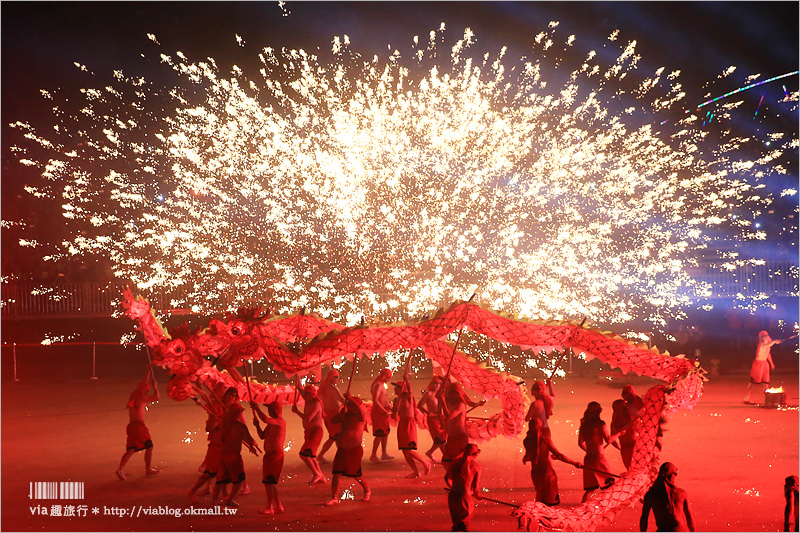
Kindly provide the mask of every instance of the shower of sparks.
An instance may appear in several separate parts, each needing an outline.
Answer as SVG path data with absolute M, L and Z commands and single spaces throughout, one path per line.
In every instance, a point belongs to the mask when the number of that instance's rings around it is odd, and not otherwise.
M 302 50 L 262 49 L 260 73 L 250 78 L 236 65 L 226 76 L 212 58 L 192 63 L 184 53 L 161 54 L 162 69 L 175 76 L 175 85 L 164 87 L 117 70 L 105 84 L 83 64 L 76 67 L 98 87 L 82 89 L 80 111 L 69 114 L 51 93 L 57 124 L 44 133 L 23 122 L 14 124 L 27 139 L 14 147 L 22 163 L 40 168 L 46 184 L 26 187 L 33 196 L 58 199 L 76 231 L 48 257 L 98 256 L 110 261 L 117 277 L 132 282 L 139 294 L 167 293 L 173 305 L 207 313 L 264 301 L 275 312 L 294 312 L 302 307 L 352 325 L 364 316 L 373 321 L 418 318 L 445 303 L 472 295 L 491 307 L 533 318 L 580 320 L 609 324 L 645 320 L 658 332 L 709 289 L 686 274 L 701 259 L 740 265 L 743 259 L 708 251 L 718 231 L 745 242 L 761 235 L 747 218 L 731 213 L 762 210 L 772 199 L 759 183 L 783 171 L 777 160 L 798 142 L 778 134 L 769 153 L 743 155 L 746 138 L 724 137 L 711 142 L 700 115 L 679 108 L 684 96 L 677 73 L 660 68 L 650 77 L 639 74 L 635 42 L 623 44 L 617 31 L 608 39 L 620 56 L 608 66 L 591 50 L 571 68 L 565 66 L 579 39 L 559 37 L 553 23 L 536 37 L 530 57 L 510 62 L 504 52 L 476 54 L 470 29 L 443 55 L 444 26 L 417 40 L 408 57 L 393 50 L 386 59 L 365 59 L 351 48 L 348 36 L 334 38 L 331 54 L 312 55 Z M 716 109 L 715 121 L 730 119 L 732 107 Z M 387 365 L 398 369 L 407 354 L 400 352 Z
M 44 337 L 40 344 L 47 345 L 60 344 L 73 339 L 77 337 L 74 335 L 55 335 L 51 333 L 45 333 Z
M 758 497 L 760 496 L 760 494 L 758 490 L 754 488 L 750 489 L 740 488 L 736 488 L 738 489 L 733 489 L 733 493 L 736 494 L 741 494 Z
M 126 347 L 136 342 L 138 337 L 138 332 L 135 331 L 123 334 L 122 334 L 120 338 L 120 344 Z

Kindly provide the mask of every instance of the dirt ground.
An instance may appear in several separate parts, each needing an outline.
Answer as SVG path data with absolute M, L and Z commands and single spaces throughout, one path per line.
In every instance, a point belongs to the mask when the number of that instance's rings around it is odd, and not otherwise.
M 379 465 L 364 460 L 363 471 L 373 490 L 372 502 L 360 502 L 360 488 L 353 482 L 348 491 L 356 497 L 331 508 L 321 505 L 330 497 L 330 483 L 309 487 L 310 473 L 295 452 L 303 435 L 299 419 L 286 408 L 283 412 L 288 421 L 287 444 L 291 444 L 279 488 L 286 513 L 267 517 L 257 512 L 266 501 L 260 479 L 260 458 L 244 453 L 251 493 L 238 498 L 241 506 L 235 516 L 186 515 L 190 505 L 186 492 L 195 481 L 205 452 L 204 411 L 190 401 L 175 402 L 166 395 L 161 378 L 162 400 L 148 411 L 147 422 L 155 442 L 154 465 L 162 470 L 159 476 L 144 477 L 142 454 L 135 455 L 127 465 L 128 481 L 119 481 L 114 473 L 124 448 L 127 414 L 124 405 L 139 376 L 121 378 L 32 380 L 8 381 L 6 372 L 2 389 L 2 531 L 447 531 L 451 529 L 440 465 L 422 479 L 405 479 L 410 470 L 400 456 L 393 431 L 388 451 L 399 458 Z M 667 426 L 661 458 L 679 466 L 678 485 L 687 489 L 698 531 L 781 531 L 784 502 L 782 490 L 784 477 L 798 473 L 798 409 L 770 409 L 742 404 L 748 375 L 712 376 L 695 410 L 678 412 Z M 551 423 L 555 445 L 570 458 L 583 460 L 576 438 L 578 421 L 588 401 L 597 400 L 604 406 L 604 419 L 610 421 L 610 405 L 626 382 L 634 383 L 641 394 L 655 382 L 645 378 L 613 377 L 574 373 L 556 381 L 556 408 Z M 486 496 L 518 505 L 535 497 L 527 468 L 521 464 L 522 440 L 522 436 L 480 443 Z M 478 504 L 471 528 L 476 531 L 516 531 L 518 522 L 509 515 L 511 507 L 485 501 Z M 30 483 L 46 481 L 84 482 L 84 500 L 30 499 Z M 563 505 L 577 505 L 582 495 L 580 470 L 556 462 Z M 598 531 L 637 531 L 641 505 L 636 501 L 610 524 L 598 526 Z M 789 405 L 798 404 L 798 373 L 794 370 L 774 375 L 773 385 L 784 385 Z M 366 376 L 355 379 L 352 391 L 366 396 L 370 379 Z M 471 414 L 483 417 L 500 409 L 499 401 L 494 400 Z M 624 469 L 616 449 L 607 453 L 614 473 Z M 421 391 L 430 376 L 420 374 L 414 382 L 414 391 Z M 426 451 L 431 441 L 427 432 L 421 432 L 420 447 Z M 192 509 L 209 509 L 210 501 L 202 497 Z M 50 516 L 53 505 L 61 506 L 62 516 Z M 67 504 L 75 507 L 75 516 L 64 516 Z M 134 511 L 135 516 L 118 516 L 121 509 Z M 365 436 L 365 447 L 371 446 L 372 436 Z M 147 515 L 141 510 L 151 510 L 160 515 Z M 322 470 L 330 476 L 330 462 Z M 36 514 L 43 507 L 49 515 Z

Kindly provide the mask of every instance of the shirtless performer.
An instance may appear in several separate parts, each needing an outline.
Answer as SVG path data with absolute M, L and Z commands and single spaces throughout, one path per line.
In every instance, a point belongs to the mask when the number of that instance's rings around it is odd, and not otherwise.
M 452 468 L 448 470 L 445 476 L 445 483 L 450 489 L 448 496 L 448 505 L 453 526 L 451 531 L 468 531 L 469 525 L 475 509 L 473 498 L 481 501 L 480 488 L 481 467 L 475 462 L 480 450 L 477 445 L 469 442 L 453 461 Z
M 144 460 L 145 466 L 145 472 L 147 476 L 157 475 L 159 471 L 151 467 L 153 445 L 149 431 L 144 422 L 147 403 L 153 403 L 159 401 L 159 394 L 152 367 L 148 366 L 145 376 L 130 396 L 127 405 L 129 416 L 129 423 L 126 428 L 127 437 L 126 450 L 121 459 L 116 474 L 120 480 L 125 480 L 126 476 L 123 469 L 134 453 L 145 450 Z M 152 395 L 147 394 L 152 390 Z
M 373 442 L 372 453 L 370 459 L 373 462 L 378 462 L 391 460 L 395 458 L 387 453 L 387 444 L 390 431 L 391 407 L 387 397 L 386 386 L 392 376 L 392 371 L 388 368 L 383 368 L 372 383 L 371 388 L 372 405 L 371 416 L 373 427 Z M 379 459 L 377 455 L 379 445 L 382 451 L 382 455 Z
M 335 369 L 330 369 L 321 383 L 317 394 L 323 405 L 323 421 L 329 437 L 323 444 L 321 449 L 317 457 L 318 463 L 323 464 L 327 463 L 324 455 L 336 441 L 340 428 L 339 424 L 332 424 L 331 420 L 340 410 L 345 400 L 335 385 L 339 378 L 339 372 Z
M 286 421 L 282 417 L 282 405 L 279 400 L 267 405 L 269 416 L 265 415 L 258 405 L 251 402 L 254 415 L 254 423 L 258 436 L 263 439 L 264 448 L 262 481 L 265 487 L 267 499 L 267 507 L 258 512 L 262 514 L 274 514 L 284 512 L 284 508 L 281 504 L 277 488 L 284 462 L 284 446 L 286 434 Z M 259 423 L 259 418 L 266 424 L 263 431 Z
M 448 471 L 454 458 L 461 453 L 469 442 L 467 430 L 467 405 L 474 407 L 486 404 L 486 399 L 476 402 L 471 401 L 463 391 L 460 384 L 456 382 L 447 384 L 440 389 L 439 401 L 440 415 L 444 421 L 447 434 L 447 439 L 443 450 L 442 463 Z
M 594 401 L 589 403 L 580 424 L 578 435 L 578 446 L 585 451 L 583 480 L 585 493 L 582 498 L 582 503 L 586 502 L 594 491 L 600 488 L 605 482 L 606 475 L 601 472 L 610 472 L 609 465 L 604 455 L 604 444 L 609 442 L 610 438 L 608 427 L 600 417 L 602 409 L 599 403 Z
M 622 388 L 621 395 L 622 399 L 625 401 L 632 423 L 631 425 L 636 429 L 636 433 L 638 434 L 645 412 L 645 405 L 643 400 L 637 393 L 633 385 L 627 384 Z
M 405 372 L 403 383 L 394 383 L 396 396 L 391 415 L 398 420 L 397 430 L 398 448 L 403 454 L 407 462 L 412 467 L 412 472 L 406 478 L 417 478 L 421 475 L 416 465 L 417 461 L 423 466 L 425 475 L 430 473 L 433 463 L 424 459 L 417 451 L 417 410 L 408 376 Z
M 531 392 L 534 398 L 525 417 L 525 421 L 528 422 L 535 418 L 542 420 L 542 432 L 549 435 L 550 431 L 548 420 L 553 414 L 553 397 L 555 397 L 551 379 L 547 379 L 546 383 L 548 391 L 545 391 L 545 383 L 538 380 L 534 381 L 531 388 Z
M 447 436 L 442 420 L 439 415 L 438 398 L 437 394 L 442 384 L 442 379 L 438 376 L 434 376 L 429 384 L 427 389 L 418 404 L 418 408 L 426 417 L 427 426 L 433 442 L 431 448 L 425 453 L 432 462 L 436 462 L 433 456 L 433 452 L 437 449 L 443 451 Z
M 303 389 L 302 394 L 305 404 L 304 411 L 300 411 L 295 403 L 291 410 L 301 417 L 304 430 L 304 442 L 301 447 L 300 457 L 312 472 L 311 484 L 324 483 L 326 479 L 320 468 L 316 455 L 324 433 L 323 424 L 323 405 L 317 395 L 317 391 L 315 385 L 307 384 Z
M 229 507 L 238 508 L 239 504 L 233 499 L 239 492 L 245 479 L 245 474 L 243 460 L 241 455 L 242 445 L 246 446 L 250 452 L 257 456 L 260 449 L 250 434 L 243 417 L 243 408 L 238 402 L 238 390 L 231 386 L 222 397 L 227 410 L 222 422 L 222 444 L 217 479 L 213 492 L 213 500 L 215 504 L 218 502 L 220 490 L 228 483 L 232 483 L 232 488 L 224 504 Z
M 622 460 L 626 469 L 630 469 L 632 462 L 633 454 L 638 437 L 637 428 L 634 424 L 635 421 L 631 419 L 628 407 L 626 403 L 623 399 L 617 399 L 612 404 L 612 419 L 610 429 L 611 436 L 610 441 L 613 446 L 620 450 Z
M 781 340 L 773 340 L 767 331 L 761 331 L 759 334 L 756 356 L 752 364 L 750 376 L 750 381 L 744 401 L 745 404 L 751 404 L 750 398 L 753 387 L 758 386 L 765 390 L 769 384 L 770 378 L 770 370 L 774 370 L 775 366 L 771 354 L 771 346 L 781 343 Z
M 526 453 L 522 461 L 524 465 L 527 461 L 531 461 L 531 477 L 536 493 L 536 500 L 548 506 L 554 506 L 560 504 L 560 498 L 557 475 L 553 467 L 552 459 L 556 459 L 579 468 L 583 468 L 581 463 L 570 459 L 557 450 L 549 433 L 544 433 L 541 419 L 535 417 L 531 422 L 529 431 L 524 442 Z
M 686 491 L 674 485 L 677 474 L 677 469 L 673 463 L 665 462 L 660 467 L 658 476 L 651 487 L 644 496 L 642 512 L 640 519 L 640 531 L 646 532 L 651 511 L 654 515 L 657 531 L 694 531 L 694 525 L 688 502 Z
M 345 407 L 332 419 L 336 423 L 341 424 L 341 429 L 336 443 L 337 449 L 332 466 L 331 499 L 323 505 L 332 506 L 340 503 L 339 494 L 341 475 L 353 478 L 360 484 L 364 491 L 362 501 L 366 502 L 370 500 L 371 491 L 367 482 L 362 476 L 361 463 L 363 456 L 363 448 L 362 444 L 363 434 L 366 429 L 366 419 L 361 399 L 345 393 Z
M 226 409 L 222 402 L 221 398 L 217 399 L 217 394 L 224 394 L 224 384 L 220 382 L 213 387 L 211 395 L 206 397 L 208 401 L 206 404 L 208 415 L 205 428 L 208 434 L 208 441 L 207 452 L 201 467 L 202 472 L 195 484 L 190 490 L 188 495 L 192 503 L 196 503 L 196 496 L 210 494 L 209 484 L 216 478 L 222 447 L 222 423 Z M 227 499 L 227 492 L 222 495 Z

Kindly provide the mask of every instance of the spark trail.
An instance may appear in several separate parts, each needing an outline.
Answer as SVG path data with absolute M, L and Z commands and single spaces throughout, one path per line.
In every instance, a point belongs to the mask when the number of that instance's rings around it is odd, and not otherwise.
M 174 74 L 175 84 L 161 85 L 117 71 L 104 83 L 84 65 L 76 65 L 94 86 L 83 90 L 80 112 L 64 112 L 58 96 L 44 92 L 54 103 L 55 129 L 42 132 L 22 123 L 15 124 L 27 138 L 16 146 L 22 163 L 40 168 L 47 183 L 27 188 L 32 194 L 59 199 L 76 232 L 51 257 L 97 255 L 111 260 L 117 277 L 131 280 L 141 293 L 165 291 L 175 295 L 172 303 L 202 310 L 229 309 L 257 300 L 287 313 L 303 307 L 353 325 L 362 316 L 385 319 L 427 314 L 444 300 L 477 295 L 487 305 L 534 318 L 573 319 L 589 316 L 596 323 L 626 323 L 637 317 L 662 330 L 668 317 L 682 316 L 693 295 L 706 291 L 685 273 L 700 258 L 734 265 L 737 257 L 715 256 L 706 249 L 720 231 L 743 240 L 764 238 L 744 217 L 730 217 L 734 211 L 763 209 L 771 200 L 757 185 L 777 171 L 773 162 L 797 140 L 777 139 L 770 153 L 743 156 L 746 138 L 723 138 L 708 148 L 699 116 L 680 107 L 684 97 L 678 71 L 641 75 L 634 43 L 620 44 L 616 32 L 609 41 L 620 50 L 616 61 L 604 65 L 592 50 L 565 71 L 563 56 L 575 54 L 576 36 L 559 36 L 556 22 L 537 36 L 529 57 L 510 61 L 503 50 L 483 54 L 475 51 L 475 38 L 469 30 L 449 49 L 443 51 L 444 24 L 405 56 L 366 59 L 351 48 L 348 37 L 334 38 L 331 52 L 316 56 L 301 50 L 261 50 L 259 72 L 246 73 L 236 65 L 225 75 L 212 58 L 193 63 L 184 53 L 162 54 L 159 69 Z M 730 109 L 721 109 L 718 120 L 729 118 Z

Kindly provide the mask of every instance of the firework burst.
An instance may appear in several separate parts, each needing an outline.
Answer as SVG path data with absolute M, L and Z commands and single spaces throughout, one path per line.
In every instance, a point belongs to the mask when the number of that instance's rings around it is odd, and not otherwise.
M 130 281 L 143 293 L 159 291 L 173 295 L 173 304 L 205 311 L 231 309 L 257 300 L 285 313 L 305 306 L 335 320 L 354 323 L 362 316 L 385 320 L 425 314 L 446 301 L 475 294 L 488 305 L 535 318 L 572 319 L 583 317 L 606 324 L 645 320 L 657 331 L 706 290 L 685 272 L 700 260 L 734 264 L 737 257 L 707 250 L 719 231 L 743 241 L 764 237 L 740 212 L 761 210 L 772 201 L 760 184 L 783 169 L 775 161 L 798 142 L 778 135 L 769 152 L 746 155 L 747 139 L 725 132 L 711 143 L 700 112 L 687 105 L 677 70 L 640 74 L 635 42 L 621 43 L 616 33 L 609 37 L 618 57 L 605 65 L 594 51 L 577 52 L 577 37 L 561 35 L 553 22 L 536 39 L 528 58 L 508 60 L 505 49 L 481 55 L 469 30 L 453 46 L 446 46 L 444 24 L 406 54 L 363 58 L 345 37 L 334 38 L 331 51 L 314 55 L 301 50 L 260 50 L 260 67 L 248 73 L 234 65 L 227 74 L 211 58 L 194 62 L 182 53 L 160 54 L 161 66 L 175 81 L 168 85 L 115 71 L 105 84 L 84 65 L 76 65 L 94 86 L 81 90 L 82 108 L 76 113 L 65 112 L 58 96 L 43 91 L 54 103 L 55 129 L 41 132 L 24 123 L 14 124 L 27 138 L 15 147 L 22 163 L 40 168 L 46 185 L 27 187 L 32 194 L 61 199 L 63 214 L 77 229 L 50 257 L 97 255 L 111 261 L 116 276 Z M 715 121 L 728 121 L 736 101 L 717 108 Z M 796 112 L 796 92 L 783 103 Z

